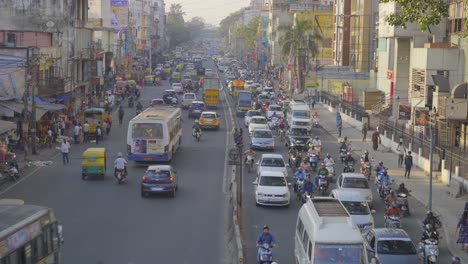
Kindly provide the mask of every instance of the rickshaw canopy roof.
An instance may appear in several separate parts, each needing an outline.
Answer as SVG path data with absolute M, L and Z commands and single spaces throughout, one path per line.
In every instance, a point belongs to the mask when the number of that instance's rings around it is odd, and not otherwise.
M 106 149 L 107 148 L 88 148 L 88 149 L 84 151 L 82 157 L 85 158 L 90 157 L 101 158 L 105 157 Z

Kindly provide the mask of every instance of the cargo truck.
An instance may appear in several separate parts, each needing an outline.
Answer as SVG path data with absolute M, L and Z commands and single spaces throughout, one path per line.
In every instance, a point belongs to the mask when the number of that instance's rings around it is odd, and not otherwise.
M 237 91 L 237 103 L 236 112 L 237 116 L 244 116 L 247 111 L 252 109 L 252 106 L 253 96 L 251 91 L 242 90 L 238 90 L 240 91 Z
M 221 84 L 219 79 L 217 78 L 206 78 L 203 80 L 204 94 L 204 102 L 206 107 L 211 108 L 217 108 L 219 104 L 219 92 Z

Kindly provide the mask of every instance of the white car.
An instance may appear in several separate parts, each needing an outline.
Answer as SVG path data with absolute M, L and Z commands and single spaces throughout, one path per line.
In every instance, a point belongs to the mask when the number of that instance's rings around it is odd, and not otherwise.
M 185 93 L 182 98 L 182 108 L 184 109 L 188 109 L 192 102 L 197 100 L 196 94 L 192 93 Z
M 359 197 L 362 201 L 366 201 L 372 209 L 372 204 L 373 196 L 367 179 L 364 175 L 357 173 L 342 173 L 337 180 L 337 190 L 346 190 L 355 192 Z
M 272 131 L 269 129 L 255 129 L 252 134 L 250 147 L 254 149 L 269 150 L 274 151 L 275 145 L 275 140 Z
M 248 128 L 249 135 L 251 135 L 254 129 L 269 129 L 269 126 L 267 120 L 264 116 L 255 116 L 251 117 Z
M 250 80 L 246 80 L 244 84 L 244 89 L 247 90 L 251 90 L 252 86 L 253 88 L 254 82 Z
M 183 87 L 182 83 L 173 83 L 172 86 L 172 88 L 175 92 L 180 94 L 183 93 Z
M 244 123 L 245 127 L 248 127 L 250 122 L 250 119 L 254 116 L 261 116 L 261 112 L 258 110 L 248 110 L 244 117 Z
M 273 105 L 269 105 L 267 112 L 267 117 L 270 118 L 275 112 L 276 114 L 276 116 L 280 118 L 284 118 L 284 114 L 280 105 L 272 104 Z
M 212 77 L 215 75 L 214 71 L 211 69 L 205 69 L 205 76 Z
M 280 154 L 262 154 L 262 155 L 258 162 L 256 163 L 257 167 L 257 176 L 258 174 L 259 176 L 262 171 L 272 171 L 281 172 L 284 176 L 288 176 L 287 166 L 288 167 L 289 167 L 284 161 L 283 156 Z
M 341 190 L 335 189 L 331 192 L 330 196 L 339 200 L 344 206 L 350 215 L 354 223 L 362 230 L 366 228 L 374 228 L 374 219 L 372 215 L 376 211 L 370 209 L 367 202 L 360 197 L 359 193 L 349 190 Z
M 257 206 L 261 205 L 270 206 L 289 206 L 291 197 L 290 196 L 289 185 L 285 177 L 282 173 L 273 171 L 263 171 L 257 178 L 255 182 L 252 183 L 255 185 L 255 201 Z
M 271 94 L 269 95 L 274 96 L 274 91 L 273 87 L 264 87 L 261 93 L 264 94 L 268 94 L 266 95 Z

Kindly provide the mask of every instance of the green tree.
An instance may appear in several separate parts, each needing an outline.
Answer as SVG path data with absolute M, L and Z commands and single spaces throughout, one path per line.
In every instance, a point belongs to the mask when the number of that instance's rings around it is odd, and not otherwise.
M 430 26 L 439 24 L 444 18 L 448 17 L 448 5 L 447 0 L 380 0 L 380 3 L 384 3 L 395 2 L 399 8 L 399 11 L 388 15 L 384 20 L 393 26 L 406 28 L 406 24 L 415 22 L 418 23 L 420 31 L 430 30 Z
M 167 24 L 166 22 L 167 33 L 170 43 L 170 47 L 175 47 L 191 39 L 191 33 L 185 24 L 184 19 L 185 12 L 182 10 L 182 6 L 179 4 L 173 4 L 170 6 L 170 10 L 167 15 Z
M 196 17 L 198 16 L 194 17 L 189 21 L 186 24 L 189 30 L 191 31 L 192 35 L 201 33 L 205 27 L 205 20 L 201 17 Z
M 228 16 L 222 20 L 221 20 L 219 29 L 219 33 L 221 36 L 225 36 L 228 35 L 229 28 L 239 19 L 243 16 L 243 9 L 241 9 L 237 11 L 232 13 Z
M 286 59 L 293 65 L 293 75 L 298 76 L 299 84 L 298 91 L 301 93 L 305 83 L 304 76 L 306 58 L 305 57 L 301 64 L 299 58 L 301 50 L 305 50 L 312 59 L 316 58 L 319 50 L 318 41 L 322 40 L 322 36 L 318 32 L 311 21 L 306 19 L 296 17 L 293 25 L 289 24 L 285 24 L 278 26 L 278 30 L 285 34 L 280 38 L 281 52 L 282 57 Z
M 237 36 L 243 39 L 245 44 L 246 48 L 251 50 L 254 49 L 255 45 L 256 38 L 258 33 L 258 29 L 260 21 L 260 16 L 256 16 L 246 25 L 239 26 L 236 30 L 236 32 Z

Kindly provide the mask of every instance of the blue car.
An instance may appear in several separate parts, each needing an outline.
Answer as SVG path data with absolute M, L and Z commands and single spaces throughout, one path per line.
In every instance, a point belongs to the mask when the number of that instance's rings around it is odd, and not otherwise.
M 177 189 L 177 178 L 173 169 L 170 165 L 150 165 L 147 169 L 144 176 L 142 177 L 141 186 L 141 196 L 146 197 L 150 194 L 154 194 L 158 193 L 167 194 L 172 197 L 175 197 Z
M 201 114 L 205 109 L 205 105 L 204 102 L 200 101 L 193 101 L 189 107 L 188 110 L 188 117 L 191 118 L 191 117 L 195 118 L 199 118 Z

